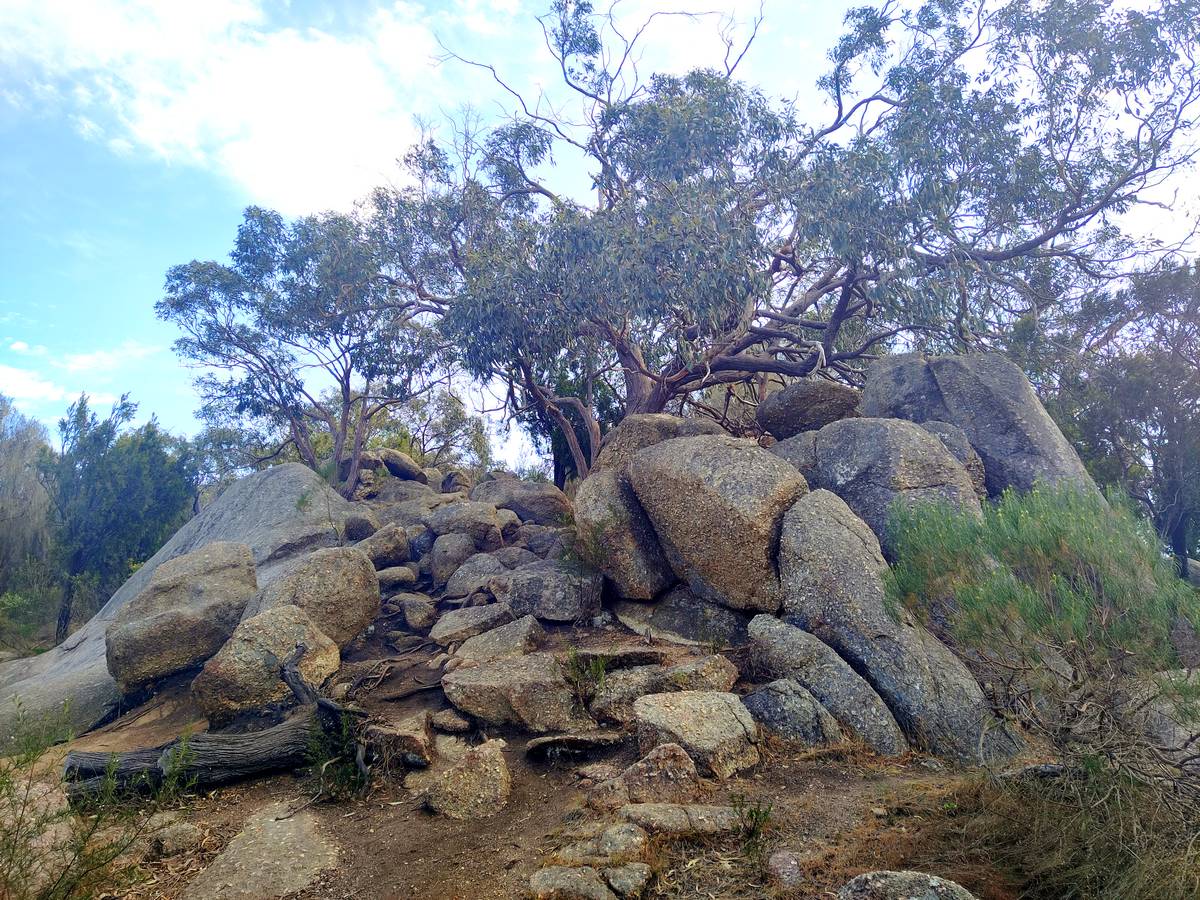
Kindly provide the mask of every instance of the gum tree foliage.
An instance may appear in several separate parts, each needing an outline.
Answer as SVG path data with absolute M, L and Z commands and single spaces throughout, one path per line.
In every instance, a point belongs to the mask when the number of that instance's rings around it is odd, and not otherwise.
M 1181 574 L 1188 576 L 1188 557 L 1200 553 L 1200 264 L 1173 265 L 1138 277 L 1119 290 L 1099 293 L 1082 305 L 1068 324 L 1052 333 L 1053 342 L 1031 343 L 1030 328 L 1017 328 L 1013 344 L 1018 358 L 1040 367 L 1049 409 L 1080 451 L 1092 474 L 1103 485 L 1116 487 L 1139 503 L 1177 559 Z
M 397 299 L 393 287 L 379 277 L 375 245 L 355 217 L 330 213 L 287 222 L 277 213 L 252 206 L 247 209 L 228 263 L 194 261 L 168 270 L 164 298 L 155 306 L 159 317 L 177 325 L 184 334 L 175 343 L 176 352 L 203 371 L 195 382 L 205 402 L 200 414 L 210 425 L 241 427 L 271 442 L 264 447 L 263 462 L 290 448 L 308 466 L 320 472 L 325 462 L 317 450 L 320 435 L 328 436 L 334 462 L 342 463 L 344 493 L 353 489 L 372 418 L 407 401 L 416 391 L 432 360 L 420 347 L 421 330 L 415 322 L 423 306 L 415 299 Z
M 1166 0 L 1133 8 L 1100 0 L 933 0 L 913 9 L 893 3 L 851 10 L 820 84 L 826 108 L 797 110 L 735 80 L 737 64 L 750 46 L 726 29 L 727 56 L 721 68 L 639 78 L 639 43 L 662 14 L 631 30 L 583 0 L 557 0 L 541 23 L 560 86 L 549 96 L 524 97 L 484 64 L 513 98 L 512 120 L 489 130 L 467 121 L 450 143 L 427 141 L 407 158 L 416 186 L 376 192 L 374 225 L 392 285 L 401 295 L 444 312 L 444 330 L 474 375 L 507 383 L 510 414 L 537 411 L 558 426 L 582 475 L 597 452 L 601 428 L 589 400 L 602 380 L 621 398 L 622 414 L 676 409 L 698 391 L 767 374 L 794 377 L 818 372 L 855 383 L 868 359 L 894 342 L 933 349 L 958 349 L 993 340 L 1015 321 L 1078 300 L 1078 286 L 1117 277 L 1151 248 L 1123 236 L 1114 219 L 1190 159 L 1181 136 L 1191 125 L 1198 99 L 1196 0 Z
M 155 420 L 134 429 L 128 428 L 138 407 L 124 396 L 105 419 L 93 412 L 86 395 L 81 395 L 58 423 L 60 442 L 57 452 L 45 449 L 39 462 L 40 478 L 50 499 L 53 533 L 52 558 L 62 583 L 62 597 L 56 629 L 57 642 L 66 638 L 78 599 L 85 596 L 101 601 L 109 596 L 191 516 L 196 486 L 196 473 L 189 447 L 160 430 Z
M 49 541 L 47 522 L 48 498 L 38 478 L 37 464 L 43 449 L 47 446 L 45 429 L 36 421 L 21 414 L 7 397 L 0 395 L 0 595 L 12 587 L 11 580 L 21 564 L 30 557 L 44 557 Z

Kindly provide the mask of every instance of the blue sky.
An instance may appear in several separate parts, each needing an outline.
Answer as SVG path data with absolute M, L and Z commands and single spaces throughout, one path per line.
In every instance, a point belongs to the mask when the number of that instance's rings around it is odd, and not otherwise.
M 462 55 L 494 62 L 519 88 L 532 94 L 553 81 L 534 16 L 544 11 L 549 0 L 453 0 L 388 3 L 265 3 L 249 0 L 168 3 L 161 0 L 5 0 L 0 5 L 0 390 L 51 427 L 80 390 L 106 405 L 124 391 L 178 434 L 194 431 L 192 377 L 170 351 L 174 330 L 153 317 L 165 271 L 173 263 L 226 256 L 244 206 L 258 203 L 293 215 L 349 206 L 371 186 L 399 177 L 394 162 L 418 133 L 418 118 L 437 127 L 469 105 L 486 116 L 502 116 L 513 104 L 485 73 L 456 63 L 439 63 L 439 40 Z M 847 4 L 765 0 L 765 26 L 741 73 L 779 95 L 810 97 Z M 722 19 L 746 24 L 758 10 L 758 3 L 718 0 L 691 6 L 720 13 L 704 20 L 660 19 L 648 33 L 642 71 L 681 70 L 722 60 L 717 34 Z M 662 0 L 624 0 L 617 8 L 625 28 L 653 12 L 676 8 Z

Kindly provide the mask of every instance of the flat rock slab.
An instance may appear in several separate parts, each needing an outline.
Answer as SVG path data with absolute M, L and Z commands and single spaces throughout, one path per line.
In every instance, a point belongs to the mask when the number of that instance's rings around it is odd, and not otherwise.
M 514 617 L 509 606 L 505 604 L 491 604 L 484 606 L 463 608 L 445 613 L 431 629 L 429 635 L 431 639 L 443 645 L 465 640 L 513 621 Z
M 681 838 L 717 836 L 734 833 L 741 827 L 739 818 L 735 809 L 731 807 L 694 804 L 642 803 L 626 805 L 620 808 L 617 814 L 622 821 L 633 823 L 650 832 Z
M 305 810 L 283 819 L 291 812 L 289 804 L 280 802 L 268 805 L 257 812 L 217 858 L 189 884 L 186 895 L 191 900 L 227 900 L 232 897 L 247 900 L 270 900 L 308 888 L 321 872 L 334 866 L 337 860 L 337 848 L 319 832 L 316 818 Z

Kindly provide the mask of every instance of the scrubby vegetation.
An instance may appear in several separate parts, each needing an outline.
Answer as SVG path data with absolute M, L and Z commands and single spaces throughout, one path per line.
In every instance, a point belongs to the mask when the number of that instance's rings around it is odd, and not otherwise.
M 1195 728 L 1200 681 L 1183 666 L 1176 644 L 1200 623 L 1200 595 L 1178 579 L 1153 530 L 1122 503 L 1071 490 L 1044 488 L 1025 495 L 1006 494 L 977 518 L 935 505 L 895 512 L 891 523 L 897 556 L 889 584 L 891 599 L 917 614 L 954 644 L 1001 706 L 1028 731 L 1033 752 L 1050 761 L 1047 767 L 965 782 L 942 801 L 919 834 L 929 846 L 982 855 L 1012 872 L 1029 896 L 1063 898 L 1186 898 L 1200 892 L 1200 851 L 1194 839 L 1200 828 L 1200 737 Z

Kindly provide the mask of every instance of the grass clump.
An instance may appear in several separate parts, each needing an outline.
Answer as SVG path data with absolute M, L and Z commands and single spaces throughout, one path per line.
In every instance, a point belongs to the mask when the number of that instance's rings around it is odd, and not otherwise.
M 1182 669 L 1171 635 L 1200 624 L 1200 596 L 1177 578 L 1153 531 L 1121 502 L 1063 487 L 1006 494 L 976 517 L 940 505 L 895 511 L 889 527 L 896 558 L 888 583 L 890 602 L 907 608 L 955 646 L 980 679 L 996 706 L 1018 721 L 1057 767 L 1037 775 L 984 778 L 932 813 L 932 833 L 1005 863 L 1023 885 L 1023 896 L 1066 898 L 1192 898 L 1200 896 L 1197 839 L 1200 829 L 1200 675 Z

